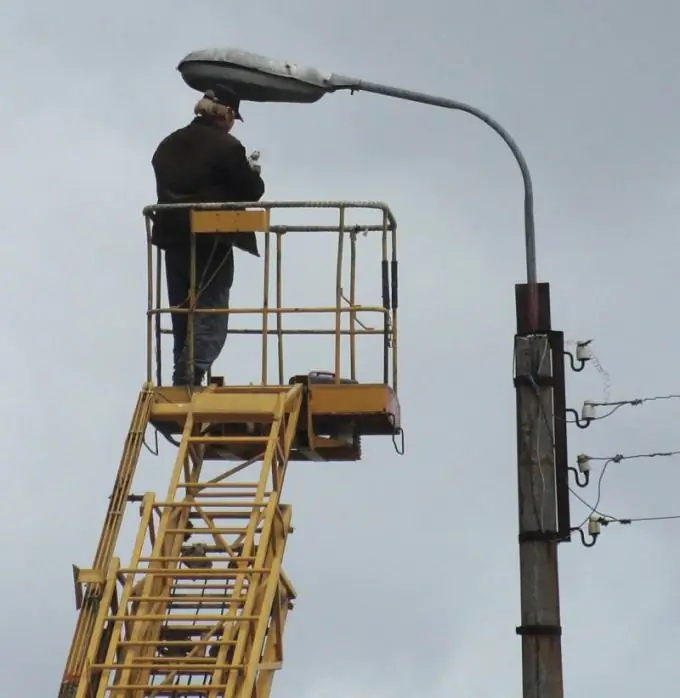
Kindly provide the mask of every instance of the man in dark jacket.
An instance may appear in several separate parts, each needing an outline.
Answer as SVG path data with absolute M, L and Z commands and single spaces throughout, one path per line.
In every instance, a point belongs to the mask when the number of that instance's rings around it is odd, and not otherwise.
M 248 160 L 244 146 L 230 133 L 236 120 L 242 121 L 239 98 L 231 89 L 217 87 L 205 93 L 194 109 L 196 116 L 190 124 L 172 133 L 161 142 L 153 155 L 152 162 L 156 178 L 158 203 L 253 202 L 261 199 L 265 188 L 258 167 Z M 173 313 L 174 357 L 173 385 L 200 385 L 204 376 L 223 349 L 228 329 L 228 314 L 200 314 L 200 308 L 228 308 L 234 272 L 233 246 L 259 257 L 255 233 L 240 233 L 221 236 L 197 236 L 196 251 L 196 297 L 197 309 L 194 320 L 194 367 L 189 367 L 189 349 L 187 339 L 188 319 L 186 313 Z M 152 243 L 164 250 L 169 304 L 173 307 L 186 307 L 189 295 L 190 269 L 190 234 L 189 209 L 157 211 L 153 226 Z

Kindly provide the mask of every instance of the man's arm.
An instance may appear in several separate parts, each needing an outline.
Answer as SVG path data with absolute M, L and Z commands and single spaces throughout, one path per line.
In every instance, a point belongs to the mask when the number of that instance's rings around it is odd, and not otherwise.
M 225 149 L 221 164 L 225 170 L 225 174 L 228 179 L 226 184 L 233 193 L 234 201 L 257 201 L 263 196 L 265 189 L 265 184 L 260 174 L 252 169 L 248 160 L 244 146 L 236 138 L 230 137 Z

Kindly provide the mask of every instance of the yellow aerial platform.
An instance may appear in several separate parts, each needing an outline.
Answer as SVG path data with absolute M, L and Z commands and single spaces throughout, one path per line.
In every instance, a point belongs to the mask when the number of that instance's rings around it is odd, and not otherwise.
M 257 385 L 233 385 L 212 375 L 206 388 L 167 387 L 162 384 L 162 315 L 171 312 L 161 304 L 162 255 L 149 242 L 150 222 L 158 206 L 147 207 L 148 289 L 147 379 L 136 405 L 92 568 L 74 568 L 76 605 L 79 615 L 58 697 L 63 698 L 144 698 L 152 696 L 227 698 L 268 698 L 274 672 L 282 666 L 282 633 L 296 593 L 281 565 L 291 525 L 291 507 L 279 500 L 289 461 L 359 461 L 362 436 L 390 435 L 399 451 L 403 445 L 397 387 L 397 292 L 396 222 L 387 205 L 373 202 L 261 202 L 257 204 L 208 204 L 191 207 L 193 266 L 196 235 L 224 235 L 253 230 L 264 233 L 263 298 L 259 307 L 229 309 L 233 321 L 242 315 L 259 316 L 260 380 Z M 333 234 L 337 244 L 334 306 L 285 307 L 282 302 L 283 238 L 295 232 Z M 158 500 L 153 493 L 133 495 L 135 469 L 149 424 L 177 447 L 166 496 Z M 332 336 L 335 350 L 320 360 L 329 362 L 329 372 L 285 376 L 284 337 L 291 334 Z M 374 260 L 380 274 L 382 297 L 371 307 L 356 302 L 357 238 L 361 233 L 382 236 L 380 259 Z M 358 339 L 373 334 L 382 339 L 382 367 L 372 382 L 358 381 L 356 362 Z M 124 567 L 116 553 L 123 517 L 130 502 L 139 502 L 140 524 L 129 563 Z M 278 225 L 274 219 L 293 210 L 334 212 L 335 225 Z M 332 328 L 284 328 L 282 318 L 293 321 L 311 312 L 332 319 Z M 188 322 L 191 339 L 196 307 L 195 270 L 187 306 Z M 346 247 L 349 251 L 348 295 L 343 288 L 343 263 Z M 378 316 L 380 328 L 369 328 L 364 316 Z M 276 359 L 276 381 L 269 380 L 271 357 Z M 371 220 L 348 224 L 350 213 Z M 231 327 L 230 336 L 255 331 Z M 275 289 L 273 304 L 270 298 L 272 276 Z

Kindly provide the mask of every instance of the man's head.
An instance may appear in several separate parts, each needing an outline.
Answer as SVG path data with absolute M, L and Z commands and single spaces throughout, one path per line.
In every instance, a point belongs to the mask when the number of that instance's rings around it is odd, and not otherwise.
M 206 92 L 196 105 L 194 110 L 195 114 L 209 119 L 221 128 L 228 131 L 232 129 L 236 120 L 243 121 L 240 111 L 240 99 L 236 93 L 228 87 L 219 85 Z

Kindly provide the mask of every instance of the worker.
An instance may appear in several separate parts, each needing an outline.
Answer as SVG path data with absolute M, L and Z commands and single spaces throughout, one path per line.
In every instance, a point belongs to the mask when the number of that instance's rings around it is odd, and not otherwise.
M 243 121 L 240 111 L 240 98 L 233 90 L 220 86 L 205 93 L 195 106 L 195 117 L 188 125 L 173 132 L 159 144 L 152 158 L 159 204 L 215 202 L 254 202 L 260 200 L 265 188 L 257 161 L 247 157 L 244 146 L 230 133 L 236 121 Z M 234 275 L 234 247 L 260 257 L 254 231 L 235 234 L 196 236 L 196 311 L 194 315 L 194 341 L 193 368 L 189 366 L 188 327 L 188 313 L 172 313 L 173 351 L 173 385 L 201 385 L 204 377 L 223 349 L 228 331 L 228 314 L 202 314 L 199 309 L 227 309 Z M 188 209 L 158 210 L 154 217 L 151 242 L 164 251 L 168 297 L 170 308 L 187 308 L 190 289 L 190 216 Z

